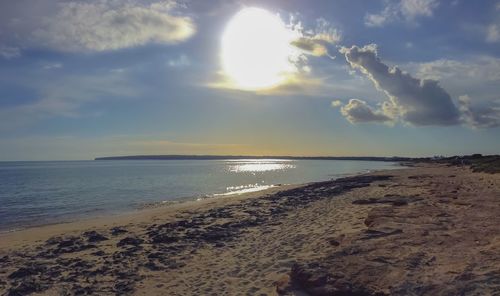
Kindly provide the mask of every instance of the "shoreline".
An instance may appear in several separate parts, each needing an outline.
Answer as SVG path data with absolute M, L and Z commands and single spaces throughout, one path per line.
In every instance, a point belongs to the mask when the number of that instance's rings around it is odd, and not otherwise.
M 7 234 L 48 227 L 52 227 L 60 225 L 75 224 L 90 222 L 90 220 L 98 220 L 100 223 L 115 219 L 120 220 L 129 216 L 139 215 L 144 212 L 151 211 L 162 208 L 171 207 L 176 207 L 182 205 L 189 207 L 194 206 L 198 203 L 209 200 L 214 200 L 224 198 L 246 197 L 250 198 L 260 194 L 273 193 L 276 189 L 283 188 L 294 187 L 306 185 L 310 183 L 300 183 L 298 184 L 283 184 L 269 185 L 268 188 L 242 193 L 235 192 L 208 194 L 200 196 L 181 197 L 170 200 L 159 201 L 155 202 L 150 202 L 125 210 L 117 212 L 106 212 L 86 217 L 80 217 L 70 220 L 66 219 L 60 221 L 50 222 L 34 225 L 27 225 L 12 229 L 0 229 L 0 238 Z
M 34 225 L 29 225 L 17 227 L 13 229 L 0 229 L 0 239 L 11 234 L 26 231 L 35 231 L 39 230 L 44 231 L 44 227 L 53 228 L 65 228 L 61 226 L 68 225 L 70 229 L 72 225 L 85 224 L 91 226 L 98 223 L 103 223 L 107 224 L 119 221 L 126 221 L 132 219 L 133 216 L 148 215 L 148 211 L 152 211 L 156 209 L 168 207 L 182 207 L 196 207 L 199 202 L 224 198 L 239 200 L 249 198 L 257 198 L 262 195 L 275 193 L 277 191 L 291 188 L 300 187 L 320 182 L 330 181 L 336 179 L 374 173 L 381 171 L 388 171 L 407 167 L 402 163 L 398 162 L 394 162 L 394 168 L 378 170 L 367 170 L 355 173 L 338 175 L 327 180 L 321 180 L 303 183 L 285 184 L 277 184 L 265 185 L 266 188 L 253 191 L 243 192 L 233 191 L 235 192 L 205 194 L 201 196 L 181 197 L 169 200 L 146 203 L 140 206 L 117 212 L 106 212 L 95 215 L 91 215 L 88 217 L 80 217 L 73 219 L 66 219 L 59 221 L 50 222 Z M 2 247 L 2 243 L 0 240 L 0 250 Z M 96 223 L 92 223 L 94 219 Z M 199 205 L 204 205 L 205 203 Z
M 222 197 L 141 211 L 136 215 L 68 225 L 52 226 L 12 233 L 0 240 L 0 292 L 45 295 L 61 294 L 180 295 L 250 294 L 255 295 L 331 295 L 333 291 L 364 295 L 406 295 L 410 294 L 453 295 L 469 292 L 473 294 L 487 294 L 500 289 L 500 244 L 499 213 L 500 175 L 473 173 L 469 168 L 430 164 L 418 164 L 413 167 L 380 171 L 334 180 L 277 188 L 265 193 L 260 192 L 228 198 Z
M 303 183 L 301 184 L 287 184 L 273 187 L 258 191 L 241 194 L 225 195 L 199 199 L 176 200 L 168 201 L 167 204 L 159 204 L 153 207 L 139 208 L 130 211 L 113 214 L 108 216 L 102 215 L 68 221 L 32 226 L 20 229 L 9 231 L 0 231 L 0 252 L 6 248 L 11 248 L 14 243 L 16 247 L 23 243 L 39 242 L 48 235 L 52 235 L 65 234 L 79 231 L 83 229 L 92 229 L 110 226 L 119 226 L 123 224 L 146 222 L 151 218 L 155 219 L 156 215 L 166 215 L 166 219 L 174 218 L 176 211 L 209 209 L 213 207 L 222 206 L 232 203 L 237 203 L 247 199 L 258 198 L 267 194 L 272 194 L 282 190 L 291 189 L 308 185 L 309 183 Z

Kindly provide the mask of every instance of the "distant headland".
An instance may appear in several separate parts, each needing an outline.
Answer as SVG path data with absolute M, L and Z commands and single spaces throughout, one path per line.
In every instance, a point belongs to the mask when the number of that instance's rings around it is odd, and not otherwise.
M 448 157 L 440 156 L 413 158 L 415 157 L 401 157 L 397 156 L 389 157 L 363 156 L 259 156 L 237 155 L 142 155 L 122 156 L 100 157 L 95 158 L 95 160 L 214 160 L 260 159 L 278 159 L 301 160 L 343 160 L 366 161 L 406 162 L 408 163 L 415 162 L 428 162 L 444 164 L 452 166 L 469 166 L 475 172 L 500 173 L 500 155 L 493 155 L 471 154 L 473 155 L 454 156 Z

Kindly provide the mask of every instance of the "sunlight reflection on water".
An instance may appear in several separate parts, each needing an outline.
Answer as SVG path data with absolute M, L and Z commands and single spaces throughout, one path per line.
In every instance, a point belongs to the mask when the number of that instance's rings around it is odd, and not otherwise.
M 214 194 L 209 196 L 220 196 L 233 195 L 237 195 L 246 193 L 255 192 L 275 187 L 277 185 L 263 185 L 256 183 L 255 184 L 251 184 L 238 186 L 231 186 L 226 188 L 227 192 L 226 193 Z
M 238 173 L 247 172 L 254 173 L 258 172 L 277 171 L 282 171 L 296 168 L 292 160 L 286 160 L 264 159 L 254 159 L 250 160 L 240 160 L 228 161 L 228 171 Z

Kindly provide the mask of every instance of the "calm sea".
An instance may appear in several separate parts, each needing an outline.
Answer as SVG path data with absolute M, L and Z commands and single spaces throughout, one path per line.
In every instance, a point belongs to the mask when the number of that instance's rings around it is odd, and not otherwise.
M 45 162 L 0 162 L 0 232 L 32 226 L 76 220 L 80 218 L 122 213 L 140 208 L 146 204 L 181 199 L 195 199 L 233 193 L 261 190 L 277 184 L 291 184 L 325 180 L 372 170 L 395 168 L 396 164 L 385 162 L 323 160 L 299 160 L 248 159 L 244 160 L 171 160 L 67 161 Z

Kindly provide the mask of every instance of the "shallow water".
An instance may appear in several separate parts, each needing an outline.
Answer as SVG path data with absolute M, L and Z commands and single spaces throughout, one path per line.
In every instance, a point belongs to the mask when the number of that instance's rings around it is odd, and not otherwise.
M 127 212 L 138 208 L 145 204 L 187 198 L 196 198 L 234 193 L 241 193 L 260 190 L 278 184 L 291 184 L 325 180 L 372 170 L 395 168 L 395 163 L 368 161 L 323 160 L 306 160 L 240 159 L 238 160 L 135 160 L 89 161 L 23 162 L 0 162 L 0 230 L 4 231 L 31 226 L 75 220 L 80 218 Z

